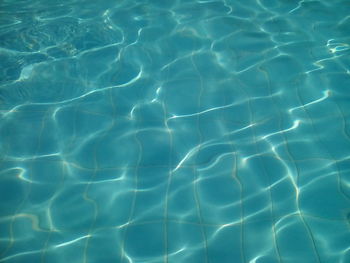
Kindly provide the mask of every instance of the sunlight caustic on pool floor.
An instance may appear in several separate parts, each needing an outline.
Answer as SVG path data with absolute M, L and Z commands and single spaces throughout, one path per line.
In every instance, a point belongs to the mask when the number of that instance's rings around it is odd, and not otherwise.
M 164 0 L 118 1 L 104 0 L 42 1 L 6 0 L 0 2 L 0 212 L 0 262 L 17 263 L 61 263 L 65 262 L 100 263 L 118 262 L 123 263 L 224 263 L 228 262 L 247 263 L 345 263 L 350 261 L 350 158 L 349 97 L 347 89 L 350 85 L 350 6 L 347 0 L 305 0 L 297 1 L 254 0 L 172 1 Z

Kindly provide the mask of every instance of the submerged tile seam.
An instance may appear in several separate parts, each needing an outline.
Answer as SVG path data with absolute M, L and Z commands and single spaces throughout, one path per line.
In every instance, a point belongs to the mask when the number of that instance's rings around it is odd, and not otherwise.
M 7 246 L 3 252 L 1 253 L 1 257 L 3 257 L 6 253 L 13 245 L 14 241 L 13 238 L 14 233 L 13 232 L 13 225 L 16 219 L 15 220 L 15 215 L 20 211 L 30 195 L 32 191 L 32 183 L 29 183 L 28 189 L 27 192 L 22 201 L 17 208 L 12 216 L 9 233 L 10 235 L 10 240 Z M 41 138 L 43 134 L 45 128 L 46 120 L 48 117 L 50 111 L 46 111 L 45 115 L 42 118 L 41 123 L 41 127 L 39 133 L 38 139 L 35 151 L 33 151 L 37 154 L 40 148 L 41 144 Z M 30 181 L 32 181 L 33 165 L 32 163 L 29 169 L 30 169 L 29 178 L 30 176 Z
M 239 188 L 239 194 L 240 202 L 239 200 L 240 206 L 240 223 L 241 221 L 240 228 L 240 252 L 242 263 L 246 262 L 246 256 L 244 250 L 244 217 L 243 196 L 243 184 L 238 175 L 238 171 L 237 152 L 238 152 L 232 140 L 230 140 L 230 146 L 232 154 L 234 159 L 233 162 L 233 166 L 231 174 L 233 181 L 237 183 Z M 227 98 L 225 95 L 225 103 Z M 249 99 L 248 101 L 248 105 L 250 103 Z M 250 108 L 249 109 L 251 112 Z
M 87 263 L 88 261 L 87 252 L 88 254 L 88 247 L 90 243 L 90 239 L 92 236 L 93 228 L 94 228 L 99 211 L 97 202 L 93 199 L 88 196 L 88 192 L 93 180 L 96 176 L 97 172 L 101 169 L 99 169 L 99 164 L 97 158 L 97 149 L 100 145 L 100 142 L 108 133 L 115 125 L 115 118 L 113 118 L 109 128 L 106 129 L 102 131 L 102 134 L 100 134 L 99 140 L 96 141 L 93 149 L 94 157 L 93 161 L 94 163 L 94 168 L 89 180 L 87 183 L 85 190 L 83 194 L 83 199 L 84 199 L 88 202 L 92 203 L 92 204 L 94 208 L 94 212 L 93 221 L 92 221 L 88 230 L 87 236 L 84 247 L 83 258 L 83 263 Z M 110 102 L 112 105 L 113 112 L 113 116 L 117 115 L 116 114 L 116 108 L 114 104 L 114 101 L 112 92 L 110 91 L 111 94 L 109 94 Z
M 316 258 L 317 262 L 321 263 L 320 256 L 317 248 L 316 243 L 311 230 L 310 227 L 306 221 L 300 208 L 298 193 L 297 191 L 297 196 L 296 198 L 297 202 L 297 206 L 300 217 L 309 236 L 312 242 L 312 244 Z M 292 165 L 296 168 L 297 173 L 296 186 L 299 187 L 299 181 L 300 173 L 299 166 L 295 163 L 293 161 L 294 158 L 292 156 L 289 149 L 289 144 L 285 134 L 286 133 L 282 133 L 281 135 L 283 138 L 285 146 L 286 144 L 286 149 L 289 157 L 290 157 Z M 262 71 L 265 76 L 267 80 L 268 88 L 268 90 L 270 94 L 272 93 L 271 88 L 271 80 L 269 74 L 266 70 L 261 67 L 259 69 Z M 276 102 L 274 98 L 270 98 L 275 105 L 278 110 L 279 118 L 280 120 L 282 115 Z M 295 89 L 298 90 L 298 88 Z
M 272 229 L 274 248 L 277 257 L 279 262 L 283 262 L 282 259 L 277 240 L 277 237 L 275 229 L 275 223 L 274 208 L 273 203 L 274 203 L 270 187 L 271 183 L 270 177 L 267 171 L 266 172 L 266 167 L 263 160 L 261 160 L 261 156 L 259 153 L 258 157 L 261 163 L 264 170 L 264 173 L 268 180 L 268 185 L 267 187 L 269 191 L 269 197 L 271 205 L 270 214 L 272 218 Z M 254 112 L 251 107 L 251 100 L 248 94 L 243 89 L 239 87 L 239 88 L 245 95 L 248 99 L 248 105 L 249 111 L 250 123 L 254 123 L 253 122 L 255 116 Z M 260 149 L 257 143 L 256 129 L 255 129 L 254 125 L 250 128 L 253 134 L 254 144 L 255 150 L 258 154 L 260 151 Z M 248 261 L 245 257 L 244 262 Z M 271 92 L 269 92 L 271 98 Z M 243 221 L 242 224 L 243 226 Z
M 47 262 L 46 261 L 46 255 L 49 250 L 49 243 L 53 232 L 51 228 L 45 242 L 43 249 L 43 250 L 41 253 L 41 258 L 40 262 L 43 263 Z M 61 180 L 58 187 L 53 195 L 54 196 L 62 189 L 65 183 L 66 175 L 67 172 L 65 168 L 66 168 L 64 164 L 62 164 L 61 176 Z M 51 205 L 51 203 L 53 199 L 50 199 L 50 201 L 48 205 L 48 209 Z
M 125 244 L 130 224 L 132 221 L 134 214 L 135 207 L 137 198 L 137 191 L 139 183 L 139 165 L 143 156 L 143 148 L 141 143 L 137 136 L 139 134 L 135 131 L 134 136 L 135 141 L 138 146 L 138 158 L 137 162 L 136 167 L 134 167 L 135 172 L 134 179 L 134 193 L 132 199 L 130 210 L 128 218 L 128 222 L 126 223 L 126 227 L 122 235 L 122 238 L 120 248 L 120 263 L 124 262 L 124 257 L 130 257 L 126 254 L 125 249 Z M 136 125 L 136 129 L 138 129 L 138 125 Z
M 204 239 L 205 259 L 205 263 L 209 263 L 208 244 L 206 229 L 202 227 L 203 218 L 202 216 L 201 205 L 199 197 L 197 185 L 198 179 L 199 174 L 197 169 L 194 169 L 194 179 L 195 179 L 193 183 L 195 202 L 196 202 L 197 210 L 201 226 L 201 230 L 202 238 Z M 197 106 L 199 110 L 201 106 L 201 102 L 202 94 L 204 89 L 203 84 L 203 79 L 194 60 L 194 55 L 191 56 L 191 61 L 194 68 L 199 78 L 200 84 L 200 89 L 198 97 Z M 196 119 L 197 133 L 199 137 L 199 146 L 197 150 L 196 149 L 195 159 L 195 163 L 197 163 L 198 157 L 202 144 L 203 139 L 200 127 L 200 116 L 198 115 L 197 114 Z
M 168 213 L 169 213 L 168 209 L 169 201 L 169 194 L 172 182 L 173 173 L 172 166 L 173 161 L 172 160 L 172 154 L 176 154 L 173 151 L 173 139 L 171 129 L 170 129 L 166 120 L 166 116 L 168 115 L 168 111 L 163 101 L 162 105 L 164 118 L 164 125 L 166 128 L 169 134 L 170 149 L 169 163 L 169 167 L 166 167 L 169 169 L 165 194 L 164 215 L 163 225 L 164 229 L 164 259 L 164 263 L 168 263 L 169 261 L 169 239 L 168 235 L 169 229 L 169 217 Z M 170 78 L 169 77 L 169 69 L 167 69 L 166 79 Z

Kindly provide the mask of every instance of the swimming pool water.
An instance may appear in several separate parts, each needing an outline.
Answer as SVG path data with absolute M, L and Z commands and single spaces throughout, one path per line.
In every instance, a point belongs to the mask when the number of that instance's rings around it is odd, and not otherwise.
M 0 262 L 163 263 L 276 263 L 350 263 L 350 123 L 350 5 L 348 0 L 279 0 L 175 0 L 127 0 L 121 1 L 93 0 L 2 0 L 0 7 Z

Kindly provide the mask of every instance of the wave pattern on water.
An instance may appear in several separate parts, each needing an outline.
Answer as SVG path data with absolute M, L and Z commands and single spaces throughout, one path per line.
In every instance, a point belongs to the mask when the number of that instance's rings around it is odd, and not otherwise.
M 145 262 L 268 263 L 279 262 L 292 263 L 349 262 L 350 186 L 350 160 L 349 95 L 347 90 L 350 85 L 350 6 L 347 0 L 284 1 L 266 0 L 169 1 L 165 0 L 119 1 L 102 0 L 44 1 L 5 0 L 0 2 L 0 149 L 1 153 L 0 188 L 0 262 L 107 262 L 138 263 Z

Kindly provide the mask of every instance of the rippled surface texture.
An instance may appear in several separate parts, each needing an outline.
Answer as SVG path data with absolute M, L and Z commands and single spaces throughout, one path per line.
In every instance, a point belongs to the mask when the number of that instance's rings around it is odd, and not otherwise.
M 101 0 L 44 1 L 4 0 L 0 2 L 0 139 L 1 164 L 0 185 L 0 262 L 97 263 L 115 262 L 126 263 L 276 263 L 314 263 L 350 262 L 350 237 L 349 232 L 350 210 L 350 128 L 349 124 L 350 50 L 350 5 L 348 0 L 319 1 L 271 0 L 172 1 L 160 0 L 123 1 Z

